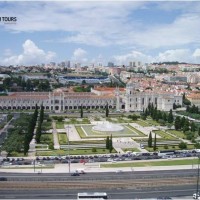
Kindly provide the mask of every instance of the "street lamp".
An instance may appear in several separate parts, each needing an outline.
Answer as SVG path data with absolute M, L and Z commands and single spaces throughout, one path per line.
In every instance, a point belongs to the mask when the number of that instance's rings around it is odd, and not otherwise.
M 69 174 L 70 172 L 70 151 L 69 138 L 69 131 L 70 127 L 68 124 L 67 128 L 67 132 L 68 142 L 68 164 Z

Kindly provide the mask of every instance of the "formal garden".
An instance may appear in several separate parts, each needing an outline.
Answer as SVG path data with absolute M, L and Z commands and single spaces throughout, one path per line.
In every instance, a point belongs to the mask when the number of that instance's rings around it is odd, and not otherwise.
M 161 112 L 151 105 L 140 114 L 128 114 L 130 115 L 120 114 L 116 115 L 110 114 L 105 117 L 105 113 L 99 113 L 98 115 L 92 114 L 87 117 L 82 114 L 74 116 L 70 116 L 65 114 L 61 115 L 50 115 L 43 113 L 42 109 L 35 110 L 33 114 L 21 113 L 19 118 L 13 121 L 8 130 L 7 137 L 2 146 L 1 149 L 7 151 L 10 156 L 19 156 L 23 155 L 28 156 L 30 142 L 34 137 L 37 143 L 36 150 L 36 155 L 67 155 L 68 149 L 69 148 L 72 155 L 94 154 L 115 153 L 115 149 L 110 150 L 106 148 L 106 141 L 107 137 L 118 138 L 130 138 L 139 144 L 143 144 L 145 149 L 149 151 L 157 151 L 165 149 L 191 149 L 198 148 L 198 138 L 200 134 L 199 124 L 188 120 L 188 118 L 179 116 L 174 116 L 172 112 Z M 68 131 L 67 126 L 74 127 L 73 132 L 77 134 L 80 139 L 79 141 L 73 139 L 68 142 Z M 56 135 L 60 149 L 54 149 L 55 138 L 52 133 L 53 129 L 53 122 L 55 123 Z M 121 149 L 125 152 L 128 149 L 135 152 L 139 150 L 134 147 Z M 149 145 L 150 131 L 151 133 L 151 145 Z M 156 149 L 154 146 L 154 142 L 156 136 Z M 191 107 L 188 112 L 195 109 Z

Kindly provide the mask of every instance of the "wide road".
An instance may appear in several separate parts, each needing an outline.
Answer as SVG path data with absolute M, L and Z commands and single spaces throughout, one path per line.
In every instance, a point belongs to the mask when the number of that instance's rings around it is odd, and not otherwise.
M 77 192 L 89 192 L 96 191 L 107 192 L 110 199 L 124 199 L 147 198 L 156 198 L 160 196 L 170 196 L 174 197 L 183 196 L 191 196 L 196 189 L 197 175 L 197 170 L 181 170 L 165 171 L 160 171 L 131 172 L 115 173 L 90 173 L 74 177 L 67 174 L 28 174 L 6 173 L 0 173 L 0 177 L 6 177 L 8 181 L 0 181 L 0 199 L 9 199 L 13 198 L 22 199 L 72 199 L 76 199 Z

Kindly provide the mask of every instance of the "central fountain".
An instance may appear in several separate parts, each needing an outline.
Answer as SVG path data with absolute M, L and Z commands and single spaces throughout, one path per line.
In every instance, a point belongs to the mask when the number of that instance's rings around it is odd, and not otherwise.
M 102 121 L 104 122 L 98 122 L 98 124 L 92 127 L 92 129 L 94 132 L 103 133 L 112 132 L 116 132 L 123 131 L 124 130 L 123 126 L 117 124 L 113 124 L 113 123 L 106 121 Z

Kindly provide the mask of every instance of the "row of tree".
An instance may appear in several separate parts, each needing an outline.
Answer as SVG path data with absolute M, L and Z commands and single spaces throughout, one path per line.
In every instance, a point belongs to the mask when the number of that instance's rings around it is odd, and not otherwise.
M 51 89 L 50 84 L 48 80 L 31 80 L 29 79 L 25 81 L 21 76 L 17 77 L 12 77 L 11 75 L 11 78 L 8 78 L 4 79 L 2 87 L 2 90 L 9 90 L 9 92 L 14 84 L 15 84 L 20 87 L 24 91 L 35 91 L 33 90 L 42 91 L 51 91 Z
M 190 113 L 199 114 L 200 114 L 199 107 L 194 105 L 194 104 L 191 106 L 188 105 L 186 108 L 186 111 Z
M 40 143 L 40 140 L 42 132 L 42 125 L 44 117 L 44 107 L 42 104 L 40 111 L 39 119 L 38 122 L 38 126 L 37 126 L 35 138 L 37 143 Z
M 175 125 L 175 130 L 181 130 L 185 133 L 187 131 L 195 132 L 197 129 L 197 128 L 194 122 L 192 122 L 190 123 L 188 119 L 184 117 L 177 116 L 175 120 L 174 127 Z M 200 130 L 199 131 L 200 133 Z
M 168 115 L 166 112 L 163 112 L 159 110 L 157 110 L 157 107 L 152 104 L 154 103 L 149 103 L 148 107 L 143 111 L 142 115 L 143 119 L 146 119 L 147 116 L 151 116 L 153 120 L 154 120 L 158 121 L 163 120 L 164 122 L 173 123 L 174 119 L 172 112 L 172 111 L 171 109 Z
M 34 134 L 34 130 L 36 125 L 38 114 L 38 108 L 36 103 L 34 114 L 33 114 L 28 126 L 27 132 L 25 132 L 24 145 L 24 155 L 28 155 L 27 154 L 29 150 L 29 145 L 31 141 L 33 138 Z

